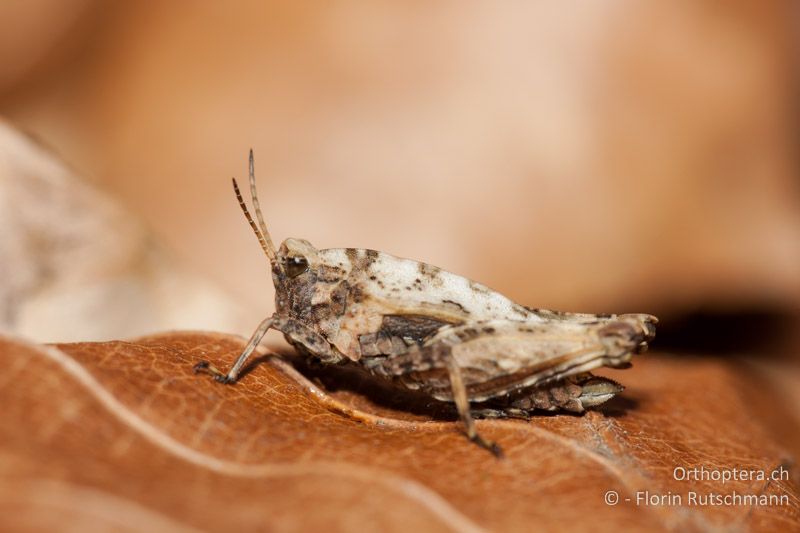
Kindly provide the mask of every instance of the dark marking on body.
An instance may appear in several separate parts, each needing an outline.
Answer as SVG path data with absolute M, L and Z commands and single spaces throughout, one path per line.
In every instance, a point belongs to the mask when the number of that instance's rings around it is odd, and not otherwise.
M 378 251 L 367 249 L 360 250 L 356 249 L 346 249 L 346 253 L 353 266 L 352 271 L 366 273 L 370 271 L 374 263 L 378 260 L 379 255 Z
M 357 303 L 363 302 L 366 298 L 366 293 L 361 285 L 356 283 L 349 287 L 348 296 L 348 300 Z
M 434 280 L 438 278 L 441 268 L 421 262 L 418 265 L 418 270 L 422 277 Z
M 462 304 L 453 300 L 448 299 L 444 299 L 441 303 L 447 304 L 453 306 L 457 308 L 462 312 L 467 315 L 471 314 L 470 313 Z
M 470 280 L 469 285 L 470 289 L 471 289 L 477 293 L 483 294 L 487 294 L 491 291 L 488 288 L 480 284 Z
M 331 293 L 331 311 L 334 316 L 340 316 L 345 313 L 348 296 L 350 292 L 350 284 L 346 281 L 341 281 Z
M 319 280 L 324 282 L 331 283 L 336 282 L 344 278 L 345 274 L 345 270 L 344 269 L 332 266 L 320 265 L 317 269 L 318 273 L 317 275 Z
M 422 315 L 384 315 L 382 322 L 380 332 L 392 337 L 397 337 L 403 339 L 410 339 L 419 344 L 437 332 L 443 327 L 454 324 L 451 322 L 445 321 Z
M 515 303 L 512 307 L 513 312 L 514 312 L 523 317 L 528 317 L 529 313 L 526 308 L 520 305 L 516 304 Z
M 318 320 L 323 320 L 332 317 L 331 306 L 329 303 L 319 303 L 311 306 L 311 316 Z

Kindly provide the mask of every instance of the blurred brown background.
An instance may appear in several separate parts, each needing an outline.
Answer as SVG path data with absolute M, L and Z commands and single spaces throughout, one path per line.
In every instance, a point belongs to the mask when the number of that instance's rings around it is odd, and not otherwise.
M 800 525 L 797 462 L 800 452 L 800 193 L 797 1 L 593 0 L 578 2 L 350 2 L 5 0 L 0 3 L 0 367 L 0 529 L 28 530 L 208 530 L 527 531 L 531 528 L 606 531 L 775 531 Z M 283 359 L 267 358 L 233 388 L 191 373 L 198 359 L 227 366 L 242 349 L 242 340 L 274 307 L 266 260 L 234 200 L 229 177 L 246 177 L 249 148 L 254 148 L 261 201 L 274 241 L 303 236 L 319 247 L 367 247 L 431 263 L 488 284 L 526 305 L 584 312 L 649 312 L 662 318 L 652 351 L 618 376 L 628 389 L 598 412 L 521 421 L 479 421 L 482 432 L 505 448 L 502 462 L 467 442 L 456 425 L 371 388 L 330 371 L 291 373 Z M 786 495 L 785 506 L 612 506 L 602 497 L 613 487 L 625 498 L 642 488 L 661 495 L 693 490 Z M 685 483 L 674 478 L 675 466 L 792 471 L 784 482 Z M 43 346 L 7 336 L 7 332 L 41 342 L 118 340 Z M 291 353 L 273 331 L 269 346 Z M 162 333 L 173 328 L 210 330 L 199 333 Z
M 701 316 L 701 335 L 721 337 L 757 326 L 780 324 L 796 313 L 800 299 L 800 198 L 797 150 L 796 7 L 790 2 L 638 2 L 599 0 L 571 6 L 540 2 L 523 4 L 360 2 L 310 4 L 286 2 L 179 2 L 110 4 L 89 0 L 2 2 L 0 17 L 0 114 L 59 154 L 74 173 L 103 189 L 143 220 L 185 269 L 213 281 L 246 316 L 217 327 L 245 334 L 272 308 L 272 288 L 261 253 L 233 198 L 229 177 L 246 175 L 246 150 L 254 148 L 263 208 L 275 240 L 303 236 L 319 247 L 367 247 L 426 261 L 486 283 L 527 305 L 579 311 L 648 312 L 665 317 L 665 343 Z

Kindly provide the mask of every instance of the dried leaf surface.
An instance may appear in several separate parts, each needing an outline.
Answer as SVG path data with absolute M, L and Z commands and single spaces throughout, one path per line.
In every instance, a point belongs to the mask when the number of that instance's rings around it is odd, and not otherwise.
M 238 337 L 206 333 L 168 333 L 132 341 L 39 346 L 8 338 L 0 339 L 0 360 L 5 370 L 0 378 L 0 522 L 4 529 L 103 528 L 123 530 L 322 529 L 521 531 L 532 528 L 613 530 L 618 528 L 702 530 L 740 526 L 761 530 L 800 528 L 800 507 L 790 454 L 779 446 L 749 400 L 747 377 L 727 363 L 642 355 L 633 369 L 613 374 L 629 385 L 623 397 L 604 410 L 581 416 L 543 416 L 531 421 L 480 421 L 480 431 L 503 445 L 507 457 L 501 461 L 466 441 L 447 409 L 366 384 L 355 376 L 309 370 L 311 382 L 285 362 L 267 357 L 234 386 L 224 386 L 192 373 L 192 364 L 205 358 L 223 367 L 234 360 L 243 343 Z M 684 481 L 673 479 L 675 467 L 715 469 L 790 469 L 790 480 Z M 765 507 L 741 505 L 693 507 L 684 504 L 691 490 L 701 493 L 787 495 L 786 504 Z M 652 494 L 683 495 L 684 506 L 635 506 L 636 492 L 647 490 Z M 603 502 L 605 493 L 617 490 L 622 501 L 613 507 Z

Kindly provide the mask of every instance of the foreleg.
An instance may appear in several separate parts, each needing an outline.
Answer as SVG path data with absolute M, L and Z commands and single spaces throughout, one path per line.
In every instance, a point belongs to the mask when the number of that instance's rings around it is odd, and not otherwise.
M 274 315 L 264 319 L 251 336 L 243 352 L 240 354 L 232 368 L 226 373 L 221 371 L 207 361 L 200 361 L 194 367 L 195 373 L 203 372 L 212 375 L 218 382 L 225 383 L 232 383 L 236 382 L 242 369 L 266 333 L 273 325 L 275 321 Z
M 201 361 L 194 366 L 194 371 L 208 373 L 221 383 L 233 383 L 237 381 L 241 372 L 262 339 L 269 329 L 275 329 L 282 332 L 292 343 L 302 346 L 309 353 L 326 363 L 335 363 L 341 360 L 341 356 L 332 350 L 331 346 L 322 336 L 294 320 L 273 315 L 263 320 L 251 336 L 246 346 L 231 369 L 226 373 L 222 372 L 207 361 Z

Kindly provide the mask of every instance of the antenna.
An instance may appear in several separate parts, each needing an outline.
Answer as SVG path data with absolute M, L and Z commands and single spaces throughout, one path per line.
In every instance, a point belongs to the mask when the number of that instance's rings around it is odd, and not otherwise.
M 273 265 L 276 261 L 276 253 L 265 224 L 257 201 L 254 179 L 252 170 L 253 164 L 252 150 L 251 149 L 250 160 L 250 178 L 251 192 L 261 228 L 261 231 L 253 219 L 242 196 L 235 178 L 231 178 L 235 194 L 241 208 L 249 224 L 256 235 L 263 250 Z
M 268 231 L 261 211 L 256 189 L 254 173 L 254 156 L 252 147 L 249 152 L 249 183 L 251 196 L 261 232 L 269 247 L 274 253 L 275 248 Z

